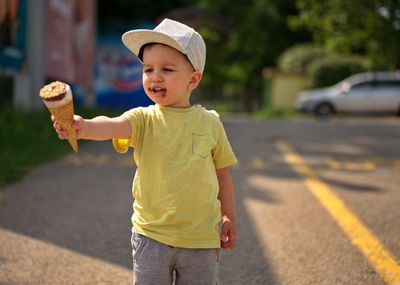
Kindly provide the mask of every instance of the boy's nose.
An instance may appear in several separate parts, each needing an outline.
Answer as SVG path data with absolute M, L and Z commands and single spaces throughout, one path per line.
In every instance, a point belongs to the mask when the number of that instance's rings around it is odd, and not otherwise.
M 152 77 L 152 81 L 157 82 L 159 82 L 163 80 L 162 76 L 160 72 L 156 71 L 157 72 L 154 72 Z

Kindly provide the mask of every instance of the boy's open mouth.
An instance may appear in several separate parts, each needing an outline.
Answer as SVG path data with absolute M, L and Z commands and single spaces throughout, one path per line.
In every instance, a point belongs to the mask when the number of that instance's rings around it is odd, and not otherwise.
M 154 94 L 160 96 L 164 96 L 166 92 L 166 89 L 164 88 L 156 87 L 154 88 L 148 88 L 149 91 Z

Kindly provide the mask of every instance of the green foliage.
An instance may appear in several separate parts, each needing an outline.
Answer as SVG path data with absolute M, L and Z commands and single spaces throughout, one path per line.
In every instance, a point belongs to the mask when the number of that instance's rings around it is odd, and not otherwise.
M 22 177 L 26 172 L 43 162 L 53 159 L 72 150 L 67 141 L 62 141 L 58 139 L 57 135 L 52 126 L 49 113 L 47 110 L 32 112 L 21 112 L 6 106 L 0 107 L 0 162 L 0 185 L 15 181 Z M 86 117 L 93 117 L 104 112 L 97 109 L 88 109 L 79 110 L 78 108 L 77 113 L 82 114 Z
M 291 47 L 282 53 L 278 60 L 278 66 L 281 71 L 289 73 L 305 73 L 308 65 L 315 60 L 319 58 L 327 56 L 328 52 L 322 48 L 311 44 L 299 44 Z
M 247 105 L 246 111 L 255 103 L 259 105 L 262 100 L 262 88 L 263 84 L 262 71 L 266 66 L 275 66 L 277 58 L 286 47 L 300 40 L 308 39 L 307 35 L 300 32 L 293 32 L 288 27 L 286 16 L 296 13 L 293 1 L 274 1 L 270 0 L 262 1 L 230 1 L 198 0 L 199 7 L 208 9 L 226 18 L 232 25 L 228 39 L 211 37 L 206 33 L 202 33 L 207 43 L 207 60 L 205 76 L 201 86 L 216 99 L 242 101 L 242 105 Z
M 328 0 L 324 1 L 308 0 L 297 0 L 296 4 L 299 11 L 299 15 L 289 19 L 291 27 L 296 28 L 307 28 L 312 34 L 315 42 L 321 44 L 329 50 L 341 53 L 354 53 L 370 57 L 374 63 L 382 68 L 396 68 L 400 67 L 400 25 L 399 0 L 360 0 L 348 1 Z
M 269 107 L 264 107 L 254 113 L 254 117 L 258 119 L 276 118 L 285 119 L 293 119 L 298 118 L 307 117 L 308 115 L 297 112 L 295 110 L 291 110 L 277 109 Z
M 325 58 L 317 59 L 310 64 L 307 71 L 313 88 L 328 86 L 335 84 L 349 76 L 357 73 L 366 71 L 371 69 L 371 63 L 368 59 L 357 56 L 346 56 L 332 55 Z
M 15 111 L 9 107 L 2 107 L 0 111 L 0 127 L 1 131 L 0 138 L 1 160 L 0 169 L 0 185 L 11 182 L 16 180 L 29 170 L 43 161 L 51 159 L 68 150 L 68 146 L 63 142 L 59 141 L 52 126 L 48 111 L 28 113 Z

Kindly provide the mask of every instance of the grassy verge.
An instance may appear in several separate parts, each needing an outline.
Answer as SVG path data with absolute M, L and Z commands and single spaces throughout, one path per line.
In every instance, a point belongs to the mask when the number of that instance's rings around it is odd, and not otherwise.
M 279 109 L 271 107 L 266 107 L 248 114 L 248 115 L 256 119 L 267 119 L 271 118 L 284 119 L 293 119 L 310 117 L 311 115 L 298 112 L 293 109 Z M 226 114 L 235 114 L 235 111 L 232 111 L 232 107 L 229 103 L 221 103 L 211 106 L 210 108 L 216 111 L 221 115 Z
M 298 112 L 294 110 L 287 110 L 275 109 L 270 107 L 266 107 L 254 113 L 254 117 L 258 119 L 275 118 L 289 119 L 293 119 L 309 117 L 309 115 L 303 114 Z
M 28 171 L 46 161 L 54 159 L 65 153 L 71 152 L 71 149 L 67 141 L 63 141 L 59 140 L 52 126 L 49 112 L 46 110 L 31 112 L 25 112 L 17 111 L 9 107 L 0 107 L 0 114 L 0 186 L 18 180 Z M 121 112 L 113 112 L 96 109 L 78 109 L 76 113 L 89 118 L 99 115 L 106 115 L 113 116 Z

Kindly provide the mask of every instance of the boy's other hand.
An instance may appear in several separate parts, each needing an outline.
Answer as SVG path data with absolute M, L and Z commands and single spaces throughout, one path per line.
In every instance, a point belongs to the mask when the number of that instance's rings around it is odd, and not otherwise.
M 72 128 L 76 130 L 77 137 L 78 139 L 82 137 L 82 131 L 84 127 L 84 120 L 81 116 L 75 115 L 74 116 L 74 120 L 72 126 Z M 67 139 L 68 135 L 67 131 L 60 126 L 55 119 L 53 115 L 52 114 L 51 119 L 53 122 L 53 126 L 57 133 L 59 138 L 62 139 Z
M 221 241 L 221 248 L 226 249 L 234 249 L 236 245 L 237 232 L 236 229 L 235 223 L 231 221 L 228 219 L 224 219 L 223 222 L 220 235 Z

